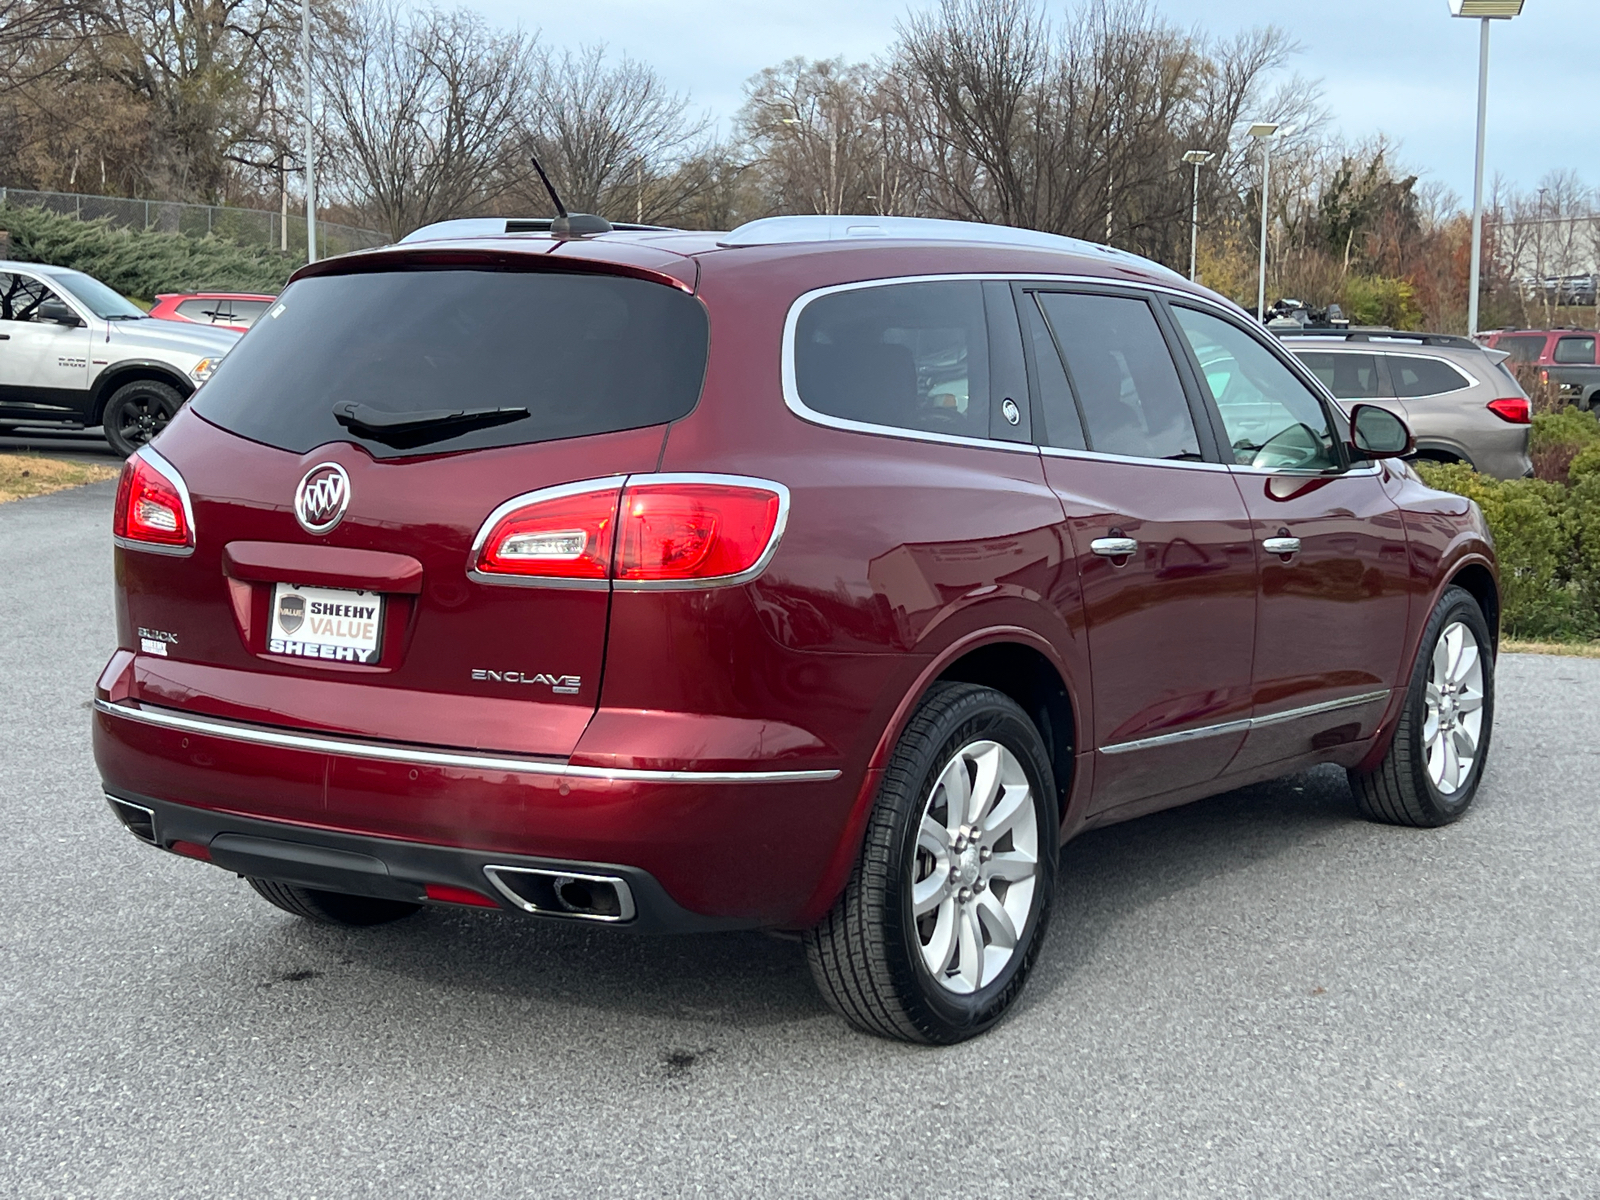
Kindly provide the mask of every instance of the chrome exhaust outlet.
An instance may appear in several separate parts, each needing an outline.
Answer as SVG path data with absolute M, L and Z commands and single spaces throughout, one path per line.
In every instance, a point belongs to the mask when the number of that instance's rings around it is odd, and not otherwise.
M 499 865 L 486 865 L 483 872 L 492 884 L 509 902 L 526 912 L 609 923 L 622 923 L 634 919 L 636 908 L 628 882 L 622 877 L 581 872 Z
M 105 798 L 113 812 L 130 833 L 139 840 L 153 846 L 160 846 L 155 830 L 155 814 L 153 809 L 106 794 Z

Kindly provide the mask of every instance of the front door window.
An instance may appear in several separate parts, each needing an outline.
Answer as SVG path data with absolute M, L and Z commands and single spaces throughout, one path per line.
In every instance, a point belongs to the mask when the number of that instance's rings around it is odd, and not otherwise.
M 1254 337 L 1224 319 L 1186 307 L 1174 306 L 1174 314 L 1199 363 L 1201 373 L 1221 415 L 1234 458 L 1241 465 L 1277 470 L 1322 471 L 1337 469 L 1340 464 L 1328 415 L 1320 401 L 1291 371 Z

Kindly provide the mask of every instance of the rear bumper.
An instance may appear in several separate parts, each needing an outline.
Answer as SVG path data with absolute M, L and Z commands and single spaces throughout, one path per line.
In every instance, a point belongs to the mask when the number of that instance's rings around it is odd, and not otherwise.
M 628 898 L 622 917 L 603 922 L 648 933 L 695 933 L 750 927 L 753 922 L 694 914 L 677 905 L 648 872 L 625 865 L 575 862 L 518 855 L 497 854 L 373 837 L 250 818 L 182 805 L 142 795 L 107 790 L 108 799 L 151 812 L 150 828 L 134 830 L 135 836 L 168 850 L 176 843 L 206 848 L 212 864 L 238 873 L 311 888 L 420 903 L 428 902 L 428 884 L 467 891 L 506 911 L 531 912 L 529 904 L 515 904 L 486 868 L 503 868 L 494 874 L 507 879 L 507 870 L 623 880 Z M 535 914 L 561 920 L 594 920 L 562 912 L 549 903 Z
M 422 884 L 437 883 L 486 892 L 486 864 L 587 871 L 638 880 L 638 928 L 678 930 L 790 925 L 806 910 L 844 833 L 856 791 L 838 770 L 709 772 L 626 770 L 325 736 L 103 699 L 95 700 L 94 750 L 107 795 L 146 806 L 156 813 L 158 845 L 179 840 L 209 847 L 220 833 L 241 834 L 368 856 L 384 868 L 349 872 L 343 887 L 272 875 L 261 863 L 244 872 L 368 895 L 374 887 L 411 889 L 393 898 L 417 899 Z

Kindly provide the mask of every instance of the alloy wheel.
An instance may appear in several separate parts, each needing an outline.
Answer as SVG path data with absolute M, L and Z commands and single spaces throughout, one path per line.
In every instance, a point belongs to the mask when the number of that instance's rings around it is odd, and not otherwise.
M 1462 788 L 1470 778 L 1482 738 L 1484 694 L 1484 676 L 1481 646 L 1471 629 L 1461 621 L 1452 622 L 1441 632 L 1431 657 L 1424 697 L 1426 711 L 1423 732 L 1428 777 L 1441 794 L 1448 797 Z
M 119 413 L 118 429 L 122 437 L 131 445 L 145 445 L 168 424 L 171 416 L 161 398 L 153 396 L 136 396 L 123 404 Z
M 960 749 L 940 773 L 925 806 L 918 831 L 911 901 L 923 963 L 940 986 L 955 994 L 971 994 L 997 979 L 1014 955 L 1033 904 L 1038 866 L 1038 820 L 1032 788 L 1018 758 L 1000 743 L 980 739 Z

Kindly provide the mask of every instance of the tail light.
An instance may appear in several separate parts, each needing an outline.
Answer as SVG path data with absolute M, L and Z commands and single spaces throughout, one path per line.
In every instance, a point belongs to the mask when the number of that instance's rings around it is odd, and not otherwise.
M 1529 400 L 1524 397 L 1508 397 L 1493 400 L 1487 404 L 1487 408 L 1503 420 L 1515 424 L 1531 424 L 1531 408 Z
M 489 516 L 475 541 L 471 578 L 484 583 L 580 587 L 589 586 L 647 589 L 706 586 L 744 582 L 765 565 L 782 533 L 788 511 L 788 489 L 768 481 L 721 475 L 654 475 L 633 477 L 628 482 L 590 481 L 528 494 L 509 501 Z
M 606 483 L 595 481 L 548 489 L 512 499 L 492 513 L 475 541 L 472 575 L 490 582 L 515 582 L 520 579 L 541 583 L 580 586 L 602 584 L 609 579 L 618 504 L 623 480 Z
M 745 575 L 761 563 L 775 539 L 785 506 L 783 494 L 772 484 L 686 481 L 631 483 L 624 492 L 622 510 L 622 539 L 614 576 L 618 582 L 664 585 L 726 581 Z
M 113 518 L 113 531 L 116 542 L 127 548 L 170 554 L 190 554 L 195 546 L 192 510 L 186 486 L 177 471 L 154 451 L 145 447 L 126 460 L 120 480 Z

